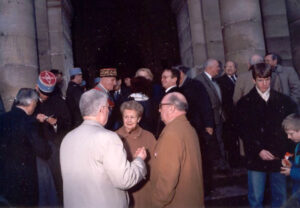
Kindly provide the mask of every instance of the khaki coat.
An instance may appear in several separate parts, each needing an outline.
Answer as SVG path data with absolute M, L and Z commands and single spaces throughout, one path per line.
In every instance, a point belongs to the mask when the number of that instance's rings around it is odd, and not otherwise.
M 203 186 L 202 165 L 199 142 L 196 131 L 190 124 L 185 115 L 181 115 L 166 125 L 161 134 L 158 140 L 158 143 L 154 151 L 154 156 L 152 160 L 152 166 L 150 182 L 152 190 L 151 195 L 152 203 L 152 207 L 176 207 L 181 208 L 185 207 L 189 208 L 194 207 L 204 207 L 204 195 Z

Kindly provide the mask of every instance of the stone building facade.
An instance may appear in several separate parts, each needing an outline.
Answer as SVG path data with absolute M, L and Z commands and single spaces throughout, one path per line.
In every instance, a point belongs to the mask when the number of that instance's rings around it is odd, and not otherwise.
M 223 62 L 227 60 L 232 60 L 237 63 L 240 72 L 247 70 L 247 63 L 251 55 L 255 53 L 263 55 L 268 52 L 274 52 L 280 55 L 283 60 L 283 65 L 293 65 L 299 73 L 300 71 L 300 0 L 201 0 L 171 0 L 172 9 L 177 18 L 177 24 L 180 53 L 182 64 L 192 67 L 196 65 L 201 65 L 208 58 L 215 58 Z
M 43 70 L 57 69 L 61 70 L 64 74 L 68 74 L 68 69 L 73 66 L 73 57 L 71 35 L 72 6 L 69 0 L 0 0 L 0 93 L 5 104 L 6 110 L 9 110 L 17 91 L 22 87 L 34 87 L 37 80 L 38 73 Z
M 146 23 L 142 33 L 148 35 L 142 37 L 137 45 L 145 48 L 141 52 L 142 59 L 152 63 L 150 67 L 154 68 L 163 61 L 167 63 L 173 61 L 161 59 L 172 47 L 165 47 L 170 43 L 164 40 L 168 38 L 178 43 L 181 63 L 191 67 L 202 64 L 209 57 L 217 59 L 221 61 L 232 60 L 237 63 L 240 72 L 247 70 L 247 61 L 254 52 L 263 55 L 267 52 L 276 52 L 283 58 L 283 65 L 293 65 L 300 73 L 300 0 L 166 0 L 175 17 L 177 24 L 177 38 L 166 36 L 162 42 L 167 43 L 163 50 L 155 46 L 165 30 L 151 32 Z M 77 60 L 75 64 L 80 67 L 89 58 L 78 54 L 73 56 L 73 51 L 82 50 L 83 46 L 79 44 L 79 39 L 83 44 L 82 35 L 72 39 L 71 25 L 74 9 L 70 0 L 0 0 L 0 93 L 8 111 L 18 90 L 22 87 L 34 87 L 39 72 L 48 69 L 58 69 L 64 72 L 65 82 L 69 81 L 68 69 L 74 66 L 73 60 Z M 167 25 L 169 20 L 163 21 L 159 19 L 166 19 L 166 8 L 160 10 L 159 1 L 135 0 L 145 8 L 139 12 L 147 11 L 151 14 L 151 18 L 142 15 L 139 21 L 158 21 Z M 103 3 L 109 4 L 110 1 L 97 1 L 73 0 L 85 5 L 89 2 L 97 2 L 98 6 Z M 94 11 L 95 13 L 106 12 L 104 4 L 101 11 Z M 157 54 L 154 59 L 146 54 Z M 149 7 L 158 12 L 150 11 Z M 95 54 L 95 63 L 97 63 L 97 57 Z M 96 44 L 90 43 L 91 47 Z M 130 4 L 134 5 L 134 0 Z M 105 47 L 100 49 L 105 51 Z M 177 55 L 172 55 L 175 59 Z

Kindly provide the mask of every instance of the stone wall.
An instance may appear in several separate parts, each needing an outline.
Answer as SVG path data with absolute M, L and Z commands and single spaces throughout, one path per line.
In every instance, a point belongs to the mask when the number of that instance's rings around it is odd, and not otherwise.
M 255 53 L 263 55 L 267 52 L 274 52 L 280 55 L 283 60 L 283 65 L 294 65 L 299 71 L 300 65 L 300 2 L 296 0 L 221 0 L 171 0 L 173 11 L 177 17 L 178 32 L 182 64 L 193 67 L 202 64 L 206 58 L 215 58 L 223 62 L 230 60 L 234 61 L 238 64 L 239 72 L 248 70 L 248 61 L 251 55 Z

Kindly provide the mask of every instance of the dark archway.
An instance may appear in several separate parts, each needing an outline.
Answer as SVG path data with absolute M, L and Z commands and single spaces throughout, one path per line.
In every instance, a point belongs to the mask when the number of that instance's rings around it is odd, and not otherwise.
M 133 75 L 136 70 L 140 67 L 146 67 L 151 68 L 154 73 L 158 75 L 164 67 L 178 63 L 180 59 L 178 45 L 175 15 L 171 12 L 170 3 L 169 1 L 154 0 L 150 1 L 142 0 L 129 0 L 125 1 L 117 0 L 73 0 L 72 2 L 74 9 L 74 16 L 72 26 L 74 65 L 81 67 L 84 71 L 84 78 L 90 82 L 97 73 L 99 68 L 110 66 L 117 67 L 121 75 Z

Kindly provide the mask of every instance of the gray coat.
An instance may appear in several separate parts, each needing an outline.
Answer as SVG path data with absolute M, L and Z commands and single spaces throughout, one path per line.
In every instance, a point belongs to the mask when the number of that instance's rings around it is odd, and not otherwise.
M 212 82 L 207 76 L 204 72 L 200 74 L 195 78 L 198 80 L 202 83 L 206 90 L 209 96 L 212 107 L 214 114 L 214 118 L 215 124 L 218 124 L 223 122 L 223 119 L 222 114 L 223 116 L 222 107 L 222 101 L 219 99 L 217 91 Z
M 64 207 L 69 208 L 80 208 L 84 207 L 88 208 L 97 207 L 128 207 L 128 198 L 126 190 L 132 187 L 144 178 L 147 172 L 145 164 L 141 158 L 137 158 L 130 163 L 127 159 L 126 151 L 124 149 L 123 144 L 117 134 L 111 131 L 107 130 L 98 123 L 91 120 L 85 120 L 80 126 L 66 135 L 61 145 L 60 154 L 61 167 L 63 180 L 64 202 Z
M 280 88 L 278 91 L 288 96 L 294 100 L 299 106 L 300 102 L 300 83 L 298 75 L 294 69 L 295 68 L 285 66 L 277 65 L 275 72 L 277 76 L 275 82 L 279 84 Z

